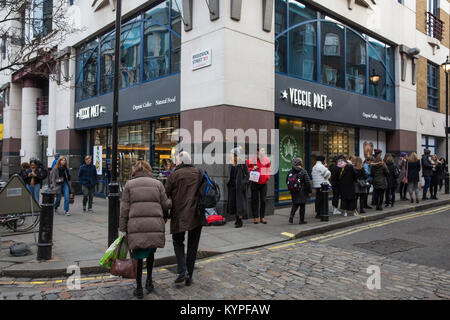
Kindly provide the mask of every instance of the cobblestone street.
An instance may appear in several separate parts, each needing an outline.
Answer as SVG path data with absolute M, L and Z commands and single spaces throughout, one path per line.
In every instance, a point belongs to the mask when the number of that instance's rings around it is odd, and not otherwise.
M 428 299 L 450 299 L 450 271 L 434 267 L 404 262 L 380 255 L 370 254 L 361 251 L 339 248 L 314 238 L 295 240 L 278 245 L 267 246 L 258 249 L 236 252 L 198 261 L 193 285 L 189 287 L 175 285 L 176 267 L 155 268 L 153 276 L 155 291 L 147 295 L 143 299 L 162 299 L 166 300 L 179 299 L 197 300 L 212 299 L 261 299 L 265 300 L 280 299 Z M 12 279 L 2 278 L 0 282 L 0 295 L 3 299 L 52 300 L 68 299 L 97 300 L 135 299 L 132 294 L 135 284 L 132 280 L 111 279 L 108 275 L 82 276 L 81 290 L 67 290 L 66 279 Z M 372 265 L 379 266 L 381 271 L 381 290 L 369 290 L 366 284 L 368 277 L 367 268 Z

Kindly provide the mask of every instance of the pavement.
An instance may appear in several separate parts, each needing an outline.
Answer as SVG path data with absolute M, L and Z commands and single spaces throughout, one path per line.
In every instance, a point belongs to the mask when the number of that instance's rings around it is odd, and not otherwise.
M 75 265 L 79 266 L 82 274 L 90 274 L 108 272 L 97 264 L 107 248 L 108 215 L 106 199 L 94 198 L 94 213 L 83 212 L 81 206 L 82 196 L 76 196 L 75 203 L 70 210 L 71 216 L 67 217 L 62 214 L 56 214 L 54 218 L 52 259 L 47 261 L 38 261 L 36 257 L 37 249 L 33 233 L 5 235 L 6 229 L 0 226 L 0 231 L 3 235 L 1 239 L 0 264 L 0 278 L 9 277 L 32 278 L 66 276 L 68 266 Z M 253 219 L 244 220 L 244 228 L 234 228 L 233 220 L 223 226 L 211 227 L 204 227 L 200 241 L 198 259 L 247 249 L 252 249 L 284 242 L 299 238 L 330 231 L 409 212 L 422 210 L 433 207 L 443 206 L 450 203 L 450 196 L 442 193 L 438 193 L 439 200 L 430 200 L 412 204 L 408 201 L 397 201 L 394 208 L 388 207 L 381 211 L 367 210 L 365 214 L 347 217 L 330 215 L 329 221 L 325 222 L 315 219 L 314 207 L 313 203 L 307 205 L 306 214 L 307 225 L 298 225 L 298 211 L 293 224 L 288 223 L 290 208 L 277 208 L 274 214 L 266 218 L 267 224 L 253 224 Z M 175 259 L 168 221 L 166 228 L 166 246 L 162 249 L 158 249 L 155 255 L 155 267 L 175 264 Z M 14 242 L 26 242 L 30 247 L 33 254 L 23 257 L 12 257 L 9 253 L 9 246 Z

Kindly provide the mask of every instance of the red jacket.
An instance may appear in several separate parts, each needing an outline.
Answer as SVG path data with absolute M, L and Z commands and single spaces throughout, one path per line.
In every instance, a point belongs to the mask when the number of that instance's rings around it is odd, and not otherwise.
M 256 164 L 257 168 L 256 172 L 257 170 L 261 174 L 259 179 L 258 184 L 266 184 L 268 181 L 270 177 L 271 169 L 270 165 L 270 161 L 267 157 L 263 157 L 262 161 L 261 163 L 260 159 L 255 156 L 247 160 L 247 164 L 249 171 L 253 171 Z

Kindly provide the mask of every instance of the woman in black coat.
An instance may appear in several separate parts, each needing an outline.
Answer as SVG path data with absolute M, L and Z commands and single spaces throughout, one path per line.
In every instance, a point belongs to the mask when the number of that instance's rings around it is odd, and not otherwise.
M 421 169 L 421 165 L 418 157 L 416 153 L 412 152 L 408 158 L 407 166 L 408 188 L 411 203 L 415 202 L 414 201 L 413 196 L 413 191 L 415 192 L 416 196 L 416 203 L 419 203 L 419 192 L 418 183 L 420 179 L 419 174 L 419 173 Z
M 340 190 L 341 204 L 341 208 L 344 212 L 344 216 L 347 216 L 347 211 L 354 211 L 354 216 L 358 215 L 355 205 L 355 201 L 356 196 L 355 191 L 356 175 L 355 170 L 352 164 L 348 162 L 345 158 L 338 160 L 338 166 L 340 170 L 338 178 L 338 189 Z
M 247 216 L 247 188 L 249 181 L 249 171 L 247 165 L 244 163 L 238 163 L 238 158 L 240 154 L 240 150 L 237 148 L 231 149 L 232 157 L 232 163 L 229 165 L 228 172 L 229 179 L 227 183 L 228 191 L 228 204 L 227 208 L 230 215 L 236 215 L 235 227 L 239 228 L 243 226 L 242 218 Z
M 390 204 L 392 208 L 393 207 L 395 202 L 395 193 L 397 186 L 397 179 L 400 172 L 398 168 L 395 164 L 393 159 L 392 154 L 388 153 L 385 156 L 384 160 L 386 165 L 388 169 L 387 180 L 387 188 L 385 192 L 385 199 L 386 197 L 385 204 L 387 208 Z
M 437 200 L 437 192 L 439 184 L 440 181 L 443 174 L 443 165 L 438 159 L 436 155 L 432 155 L 431 159 L 433 166 L 432 170 L 431 187 L 431 199 L 433 199 Z
M 294 181 L 299 181 L 300 190 L 296 190 L 293 188 L 289 190 L 292 198 L 292 204 L 291 211 L 289 219 L 289 223 L 293 223 L 293 219 L 298 208 L 300 208 L 300 224 L 304 224 L 308 223 L 304 220 L 305 214 L 305 207 L 307 200 L 308 196 L 312 191 L 312 186 L 311 181 L 307 172 L 302 168 L 303 164 L 301 158 L 296 158 L 293 162 L 293 167 L 289 172 L 286 178 L 286 185 L 288 185 L 289 180 Z

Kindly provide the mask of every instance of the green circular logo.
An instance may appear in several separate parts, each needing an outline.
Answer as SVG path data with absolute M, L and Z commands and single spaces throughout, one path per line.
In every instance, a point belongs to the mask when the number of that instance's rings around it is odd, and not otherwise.
M 286 135 L 281 139 L 280 144 L 280 154 L 282 159 L 286 162 L 292 163 L 290 162 L 292 162 L 294 158 L 299 157 L 300 155 L 299 145 L 295 138 L 291 135 Z

